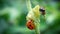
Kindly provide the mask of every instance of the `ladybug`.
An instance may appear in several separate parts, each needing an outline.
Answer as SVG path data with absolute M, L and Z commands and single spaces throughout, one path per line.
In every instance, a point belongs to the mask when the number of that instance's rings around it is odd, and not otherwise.
M 34 25 L 32 20 L 28 20 L 26 24 L 27 28 L 31 30 L 35 29 L 35 25 Z
M 44 14 L 45 16 L 45 9 L 41 7 L 39 10 L 43 16 Z

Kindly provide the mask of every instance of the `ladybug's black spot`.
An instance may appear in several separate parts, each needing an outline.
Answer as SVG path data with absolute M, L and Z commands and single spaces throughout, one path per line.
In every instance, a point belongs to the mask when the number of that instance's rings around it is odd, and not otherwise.
M 28 26 L 28 28 L 29 28 L 29 27 Z
M 29 26 L 31 26 L 30 24 Z
M 32 30 L 34 28 L 30 25 L 28 25 L 31 27 Z

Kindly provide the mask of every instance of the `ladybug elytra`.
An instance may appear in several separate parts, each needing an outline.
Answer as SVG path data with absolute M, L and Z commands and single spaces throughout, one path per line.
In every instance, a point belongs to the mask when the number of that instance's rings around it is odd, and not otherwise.
M 29 28 L 31 30 L 33 30 L 35 27 L 35 25 L 34 25 L 32 20 L 28 20 L 26 25 L 28 29 Z

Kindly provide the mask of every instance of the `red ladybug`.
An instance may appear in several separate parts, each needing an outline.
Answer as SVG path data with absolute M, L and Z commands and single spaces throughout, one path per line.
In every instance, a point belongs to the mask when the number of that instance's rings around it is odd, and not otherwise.
M 28 29 L 33 30 L 35 27 L 35 25 L 34 25 L 32 20 L 28 20 L 26 24 L 27 28 L 30 28 Z

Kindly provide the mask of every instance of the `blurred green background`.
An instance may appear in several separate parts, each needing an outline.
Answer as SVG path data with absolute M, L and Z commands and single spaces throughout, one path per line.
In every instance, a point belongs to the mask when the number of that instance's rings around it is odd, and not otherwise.
M 26 16 L 28 12 L 28 10 L 26 4 L 26 0 L 0 0 L 0 34 L 35 34 L 35 31 L 33 30 L 29 30 L 26 26 Z M 44 20 L 42 15 L 41 14 L 40 21 L 41 21 L 40 24 L 40 30 L 41 34 L 60 34 L 60 1 L 56 0 L 30 0 L 32 5 L 32 8 L 39 4 L 41 6 L 45 7 L 46 9 L 46 20 Z

